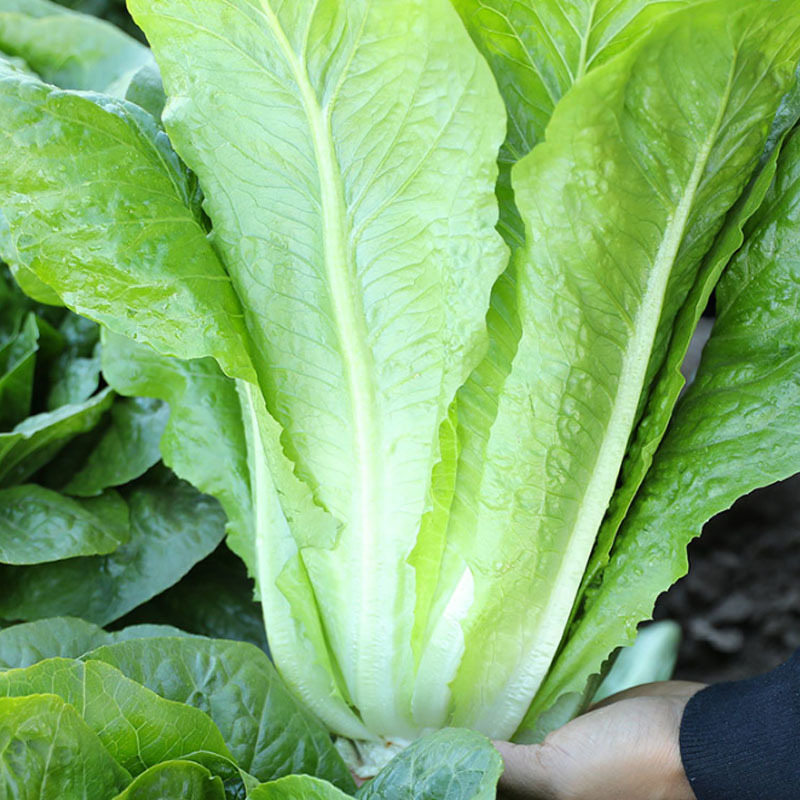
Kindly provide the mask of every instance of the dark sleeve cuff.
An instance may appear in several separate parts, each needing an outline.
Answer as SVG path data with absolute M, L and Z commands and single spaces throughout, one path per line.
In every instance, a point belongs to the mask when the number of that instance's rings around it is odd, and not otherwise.
M 746 680 L 713 685 L 696 694 L 688 703 L 682 719 L 680 734 L 681 755 L 686 774 L 698 800 L 798 800 L 800 796 L 800 650 L 789 661 L 770 673 Z

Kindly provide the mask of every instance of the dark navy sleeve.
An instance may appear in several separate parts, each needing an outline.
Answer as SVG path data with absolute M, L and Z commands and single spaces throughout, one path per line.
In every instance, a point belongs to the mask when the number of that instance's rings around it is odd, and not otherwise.
M 798 800 L 800 796 L 800 650 L 788 662 L 769 673 L 750 679 L 713 685 L 696 694 L 688 703 L 681 722 L 680 739 L 681 756 L 687 776 L 698 800 Z

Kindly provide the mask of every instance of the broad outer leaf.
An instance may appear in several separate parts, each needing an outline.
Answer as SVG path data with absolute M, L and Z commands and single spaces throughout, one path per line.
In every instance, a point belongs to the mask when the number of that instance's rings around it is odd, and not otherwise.
M 566 4 L 556 0 L 452 0 L 474 41 L 490 65 L 506 105 L 508 117 L 507 137 L 500 151 L 497 193 L 500 209 L 498 229 L 513 249 L 524 244 L 524 225 L 516 205 L 511 180 L 511 168 L 541 140 L 556 104 L 578 79 L 647 33 L 661 16 L 696 0 L 580 0 Z M 512 264 L 494 287 L 487 322 L 491 342 L 486 356 L 459 392 L 459 438 L 470 440 L 478 446 L 467 446 L 466 460 L 458 469 L 480 469 L 485 454 L 484 445 L 497 411 L 497 398 L 493 388 L 504 383 L 521 335 L 516 305 L 515 274 Z M 439 468 L 453 473 L 457 468 L 452 464 Z M 444 505 L 449 499 L 439 498 Z
M 214 354 L 229 373 L 252 378 L 239 304 L 193 207 L 195 187 L 153 118 L 137 106 L 108 97 L 62 91 L 11 70 L 0 71 L 0 254 L 14 270 L 29 270 L 57 292 L 66 305 L 84 315 L 168 353 L 187 358 Z
M 35 315 L 31 313 L 27 317 L 19 332 L 0 348 L 0 427 L 7 430 L 23 420 L 30 414 L 31 408 L 36 357 L 39 346 L 39 330 Z
M 800 140 L 796 133 L 781 154 L 776 180 L 763 206 L 750 222 L 745 244 L 724 274 L 717 293 L 717 318 L 695 379 L 680 402 L 646 478 L 621 529 L 600 586 L 586 606 L 533 707 L 547 708 L 562 691 L 580 692 L 586 675 L 594 671 L 611 648 L 632 641 L 637 622 L 651 613 L 656 596 L 687 572 L 686 546 L 708 519 L 731 505 L 741 495 L 800 471 L 800 388 L 797 366 L 800 361 L 800 262 L 797 257 L 800 238 Z
M 511 246 L 521 244 L 524 237 L 524 226 L 515 207 L 509 169 L 544 138 L 545 129 L 558 101 L 581 77 L 642 36 L 664 14 L 698 1 L 694 0 L 531 0 L 452 0 L 477 46 L 491 67 L 506 105 L 508 116 L 507 138 L 500 152 L 500 172 L 498 190 L 501 212 L 500 229 Z
M 129 540 L 128 507 L 119 496 L 112 493 L 103 498 L 100 506 L 96 503 L 85 503 L 33 484 L 19 486 L 0 490 L 0 564 L 36 564 L 81 556 L 110 554 Z
M 586 564 L 615 484 L 642 397 L 662 360 L 675 317 L 695 281 L 702 258 L 759 161 L 771 121 L 791 81 L 800 48 L 800 9 L 791 2 L 741 4 L 726 0 L 671 14 L 628 51 L 585 76 L 559 103 L 548 128 L 547 139 L 512 170 L 517 202 L 527 227 L 526 246 L 517 251 L 517 299 L 523 334 L 501 392 L 488 441 L 483 444 L 478 473 L 465 471 L 457 484 L 435 613 L 448 623 L 432 630 L 421 660 L 415 709 L 434 727 L 449 710 L 453 722 L 507 739 L 521 722 L 525 696 L 534 697 L 560 644 Z M 442 703 L 442 685 L 453 692 L 449 704 Z M 442 651 L 452 656 L 445 663 L 436 655 Z
M 456 391 L 485 348 L 485 312 L 492 283 L 505 265 L 506 252 L 496 231 L 495 156 L 504 133 L 504 112 L 490 73 L 446 0 L 366 0 L 287 3 L 249 0 L 200 7 L 187 0 L 135 0 L 130 7 L 153 47 L 170 99 L 163 121 L 180 155 L 199 177 L 214 227 L 214 240 L 241 300 L 262 379 L 264 409 L 284 428 L 283 445 L 318 502 L 342 525 L 335 540 L 303 548 L 301 569 L 308 572 L 344 685 L 340 688 L 375 733 L 411 734 L 417 729 L 408 717 L 413 662 L 408 644 L 413 617 L 414 571 L 405 563 L 430 502 L 429 484 L 437 453 L 438 430 Z M 272 640 L 272 631 L 297 625 L 285 613 L 303 614 L 294 601 L 287 610 L 269 603 L 271 649 L 281 670 L 302 695 L 329 696 L 309 688 L 307 663 Z M 344 732 L 343 713 L 319 707 L 331 727 Z M 262 597 L 280 569 L 259 576 Z M 254 496 L 269 497 L 269 487 L 257 486 Z M 267 542 L 264 546 L 277 553 L 283 545 Z M 270 531 L 259 527 L 256 537 L 270 537 Z
M 135 611 L 133 618 L 173 624 L 190 633 L 218 639 L 226 639 L 248 642 L 257 646 L 269 655 L 261 605 L 254 598 L 254 582 L 248 577 L 244 563 L 223 544 L 210 556 L 198 564 L 178 583 Z
M 575 82 L 640 37 L 664 14 L 697 2 L 693 0 L 509 0 L 452 0 L 475 42 L 490 63 L 505 101 L 509 117 L 509 128 L 506 149 L 514 163 L 532 150 L 534 145 L 543 139 L 545 130 L 556 104 Z
M 161 119 L 166 100 L 160 73 L 154 61 L 150 61 L 140 68 L 132 77 L 124 98 L 138 105 L 146 110 L 157 120 Z
M 164 625 L 133 625 L 118 631 L 108 632 L 94 624 L 78 618 L 68 617 L 55 617 L 11 626 L 0 631 L 0 669 L 7 669 L 27 667 L 45 659 L 60 657 L 65 658 L 76 658 L 103 645 L 139 638 L 162 636 L 174 637 L 188 635 L 177 629 Z
M 504 768 L 501 757 L 488 740 L 473 731 L 452 728 L 442 730 L 419 739 L 394 758 L 373 780 L 363 786 L 357 793 L 358 800 L 494 800 L 498 780 Z
M 90 320 L 68 312 L 64 312 L 64 317 L 57 329 L 65 341 L 64 348 L 48 367 L 49 386 L 46 403 L 48 410 L 54 410 L 65 404 L 84 402 L 96 392 L 99 386 L 100 374 L 99 343 L 99 327 Z
M 21 292 L 10 274 L 9 270 L 0 263 L 0 346 L 4 346 L 7 342 L 18 334 L 23 322 L 27 316 L 29 311 L 35 307 L 33 302 Z
M 292 697 L 262 651 L 246 643 L 198 638 L 169 638 L 136 640 L 99 648 L 85 657 L 110 663 L 128 676 L 166 698 L 196 706 L 210 715 L 220 730 L 238 765 L 261 781 L 268 781 L 294 773 L 308 773 L 324 778 L 349 791 L 354 785 L 325 728 Z
M 259 580 L 263 603 L 270 619 L 286 618 L 293 622 L 287 626 L 270 625 L 271 649 L 278 648 L 295 660 L 290 675 L 302 675 L 302 682 L 291 686 L 314 711 L 336 721 L 336 727 L 359 739 L 370 737 L 342 695 L 341 681 L 336 680 L 326 641 L 316 614 L 316 600 L 286 521 L 287 516 L 309 542 L 331 541 L 335 534 L 334 522 L 311 502 L 309 490 L 298 481 L 280 443 L 280 428 L 255 400 L 256 393 L 233 383 L 211 359 L 180 361 L 163 356 L 125 338 L 105 332 L 104 339 L 104 373 L 109 382 L 124 394 L 158 397 L 168 401 L 172 412 L 160 446 L 165 461 L 181 476 L 220 500 L 228 516 L 228 543 Z M 259 523 L 273 533 L 268 550 L 266 537 L 252 536 L 256 520 L 253 509 L 269 501 L 272 515 Z M 264 476 L 259 486 L 252 483 L 246 438 L 251 439 L 252 476 Z M 284 536 L 279 548 L 273 538 L 278 531 Z M 280 496 L 273 485 L 276 479 L 281 484 Z M 292 615 L 287 597 L 291 598 L 296 620 Z
M 0 783 L 0 800 L 94 800 L 113 796 L 130 782 L 130 776 L 111 756 L 72 706 L 53 694 L 37 694 L 28 697 L 0 698 L 0 769 L 3 777 Z
M 452 0 L 474 40 L 490 64 L 506 104 L 509 119 L 507 139 L 501 151 L 497 193 L 500 206 L 499 229 L 513 248 L 524 243 L 524 227 L 512 195 L 510 168 L 542 139 L 555 105 L 577 80 L 647 33 L 660 17 L 697 0 L 581 0 L 567 4 L 554 0 Z M 721 270 L 741 243 L 740 227 L 764 196 L 775 162 L 765 165 L 747 200 L 727 224 L 728 232 L 717 242 L 714 253 L 706 259 L 703 272 L 682 312 L 652 407 L 644 413 L 645 425 L 639 427 L 633 453 L 626 453 L 624 488 L 614 494 L 612 519 L 605 521 L 580 593 L 605 561 L 618 525 L 649 464 L 682 384 L 679 367 L 695 325 Z M 515 325 L 516 303 L 511 269 L 493 290 L 492 308 L 487 319 L 491 342 L 486 358 L 459 393 L 460 436 L 485 441 L 496 411 L 491 386 L 504 380 L 519 339 L 519 324 Z M 479 464 L 484 455 L 479 449 L 473 456 Z
M 160 460 L 159 443 L 169 416 L 169 408 L 162 402 L 144 398 L 119 399 L 112 407 L 108 427 L 82 467 L 60 490 L 65 493 L 77 496 L 89 496 L 98 494 L 108 487 L 123 485 L 139 477 Z
M 158 354 L 150 348 L 106 330 L 103 334 L 102 362 L 104 378 L 123 395 L 158 398 L 168 403 L 170 414 L 159 446 L 164 462 L 182 478 L 220 501 L 228 517 L 227 527 L 230 544 L 252 569 L 255 559 L 251 533 L 253 523 L 250 480 L 240 403 L 234 382 L 226 377 L 213 359 L 179 360 Z
M 1 573 L 5 591 L 0 596 L 0 618 L 30 620 L 59 615 L 79 616 L 99 624 L 111 622 L 175 583 L 195 564 L 215 549 L 224 535 L 225 516 L 217 503 L 184 483 L 163 486 L 135 488 L 128 497 L 130 513 L 130 541 L 107 556 L 95 556 L 27 567 L 4 567 Z
M 45 693 L 56 694 L 76 709 L 114 759 L 133 776 L 160 762 L 176 758 L 202 750 L 230 757 L 220 733 L 206 714 L 188 705 L 167 700 L 126 677 L 119 670 L 101 662 L 55 658 L 23 669 L 13 669 L 0 673 L 0 697 L 15 697 Z
M 259 785 L 248 793 L 248 800 L 294 800 L 301 797 L 305 800 L 345 800 L 352 796 L 343 792 L 328 782 L 308 775 L 291 775 L 272 782 Z
M 664 434 L 675 404 L 685 383 L 681 370 L 692 336 L 725 267 L 744 241 L 744 226 L 761 205 L 774 179 L 778 159 L 784 140 L 800 116 L 800 67 L 797 68 L 793 89 L 784 97 L 772 126 L 760 166 L 746 190 L 732 209 L 711 250 L 706 255 L 694 285 L 675 319 L 665 359 L 649 390 L 649 395 L 643 404 L 639 422 L 627 450 L 616 489 L 599 533 L 597 542 L 584 575 L 576 609 L 580 608 L 584 594 L 593 592 L 593 584 L 607 562 L 615 536 L 650 465 L 654 454 Z
M 147 48 L 112 24 L 90 16 L 69 11 L 57 4 L 41 0 L 0 0 L 0 49 L 11 55 L 20 57 L 47 82 L 66 89 L 92 90 L 111 94 L 124 90 L 133 74 L 142 66 L 153 60 Z
M 116 796 L 113 800 L 225 800 L 224 786 L 220 778 L 212 775 L 208 769 L 192 761 L 173 760 L 152 766 L 145 772 L 135 778 L 125 791 Z
M 28 417 L 9 432 L 0 434 L 0 485 L 8 486 L 25 480 L 55 457 L 72 439 L 95 428 L 112 405 L 116 395 L 107 388 L 82 403 L 63 406 L 57 410 Z

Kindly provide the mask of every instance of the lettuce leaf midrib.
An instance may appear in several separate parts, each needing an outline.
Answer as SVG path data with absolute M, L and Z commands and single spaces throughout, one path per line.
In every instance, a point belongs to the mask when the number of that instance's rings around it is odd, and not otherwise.
M 572 75 L 573 83 L 585 74 L 588 67 L 587 58 L 589 41 L 599 0 L 592 0 L 588 16 L 586 29 L 582 35 L 579 31 L 576 31 L 580 38 L 580 42 L 579 61 L 575 73 Z
M 382 439 L 376 406 L 374 361 L 368 343 L 368 330 L 363 308 L 357 300 L 359 293 L 351 289 L 357 282 L 357 270 L 348 234 L 352 234 L 342 180 L 331 129 L 331 115 L 338 89 L 325 110 L 320 106 L 306 70 L 295 54 L 274 12 L 265 0 L 259 0 L 264 16 L 286 60 L 290 65 L 299 89 L 312 138 L 319 172 L 325 273 L 329 288 L 334 319 L 350 401 L 353 448 L 358 474 L 351 503 L 361 531 L 359 559 L 364 566 L 348 579 L 359 584 L 360 608 L 359 641 L 373 643 L 383 638 L 376 629 L 382 622 L 370 610 L 379 577 L 381 485 L 379 477 L 382 473 L 378 459 Z M 349 677 L 358 686 L 378 686 L 381 680 L 368 679 L 379 667 L 374 658 L 371 647 L 361 647 L 357 656 L 357 674 Z M 348 74 L 346 68 L 339 79 L 339 87 Z
M 510 737 L 523 715 L 511 720 L 513 702 L 509 687 L 534 693 L 541 684 L 546 670 L 541 669 L 542 658 L 534 655 L 549 652 L 548 662 L 556 652 L 598 530 L 616 485 L 618 471 L 626 449 L 641 395 L 645 388 L 648 363 L 660 321 L 668 287 L 686 233 L 690 225 L 699 188 L 727 113 L 738 57 L 733 53 L 728 69 L 724 92 L 720 96 L 716 114 L 695 154 L 691 168 L 680 195 L 670 198 L 660 243 L 650 268 L 645 289 L 637 304 L 636 325 L 638 332 L 627 341 L 610 417 L 604 424 L 604 436 L 596 455 L 589 480 L 582 487 L 580 503 L 570 517 L 573 521 L 561 538 L 558 572 L 547 579 L 550 586 L 541 614 L 537 615 L 536 634 L 526 638 L 526 655 L 514 659 L 515 665 L 504 676 L 504 689 L 497 692 L 503 701 L 484 706 L 483 712 L 475 718 L 461 713 L 455 721 L 483 730 L 504 731 Z M 547 142 L 531 154 L 529 163 L 544 162 L 548 146 Z M 527 180 L 522 162 L 511 174 L 515 182 Z M 469 630 L 482 630 L 489 621 L 472 618 Z M 460 670 L 457 681 L 466 683 L 470 668 L 465 664 Z M 633 169 L 642 169 L 637 159 L 632 158 Z M 643 179 L 649 184 L 649 176 L 643 175 Z

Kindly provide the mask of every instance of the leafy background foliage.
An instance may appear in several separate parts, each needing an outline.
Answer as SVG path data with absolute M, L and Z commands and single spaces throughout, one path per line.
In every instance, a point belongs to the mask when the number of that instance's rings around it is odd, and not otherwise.
M 5 269 L 0 275 L 4 303 L 2 348 L 6 355 L 3 377 L 5 419 L 0 438 L 0 552 L 4 590 L 0 602 L 0 617 L 8 621 L 31 620 L 67 613 L 107 625 L 176 583 L 192 566 L 215 549 L 224 535 L 225 518 L 216 501 L 202 495 L 160 465 L 159 442 L 168 418 L 168 407 L 158 400 L 119 397 L 105 384 L 100 371 L 101 349 L 98 326 L 62 308 L 44 306 L 23 296 Z

